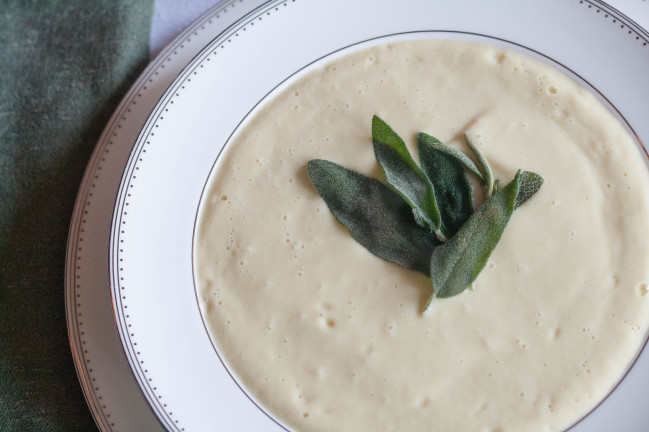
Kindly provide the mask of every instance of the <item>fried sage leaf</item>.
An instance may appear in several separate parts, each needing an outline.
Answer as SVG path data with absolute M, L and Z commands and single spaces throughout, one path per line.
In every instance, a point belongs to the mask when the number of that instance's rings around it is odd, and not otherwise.
M 428 276 L 430 268 L 430 257 L 435 246 L 440 244 L 429 231 L 416 223 L 411 208 L 401 196 L 379 181 L 347 169 L 330 161 L 316 159 L 308 162 L 307 167 L 309 175 L 316 189 L 338 221 L 346 226 L 353 238 L 376 256 L 406 268 L 419 271 Z
M 473 213 L 473 200 L 472 187 L 466 174 L 464 165 L 457 158 L 442 149 L 443 145 L 440 141 L 425 133 L 419 133 L 417 138 L 419 157 L 422 169 L 430 180 L 434 187 L 437 204 L 441 215 L 442 223 L 450 237 L 454 235 Z
M 435 297 L 444 298 L 456 295 L 464 291 L 475 280 L 486 264 L 489 257 L 499 241 L 508 222 L 518 203 L 522 203 L 538 190 L 542 181 L 541 177 L 534 173 L 518 171 L 513 181 L 497 192 L 479 208 L 449 241 L 435 249 L 431 257 L 430 272 L 433 291 L 425 309 L 429 307 Z
M 372 137 L 376 159 L 386 175 L 386 180 L 403 198 L 412 208 L 416 222 L 434 232 L 439 239 L 444 241 L 447 237 L 442 226 L 441 216 L 437 203 L 433 186 L 428 178 L 415 162 L 409 152 L 403 140 L 394 132 L 390 126 L 377 116 L 372 118 Z

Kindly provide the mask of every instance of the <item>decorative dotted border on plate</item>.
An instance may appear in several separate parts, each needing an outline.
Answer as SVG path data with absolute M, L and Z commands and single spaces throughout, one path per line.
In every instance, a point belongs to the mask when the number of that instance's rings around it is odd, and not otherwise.
M 149 395 L 149 402 L 160 419 L 167 421 L 166 425 L 175 430 L 184 431 L 173 418 L 173 413 L 164 401 L 161 391 L 155 386 L 144 365 L 143 355 L 137 346 L 135 333 L 131 329 L 130 316 L 126 311 L 128 307 L 125 269 L 118 264 L 123 261 L 126 233 L 125 226 L 127 222 L 130 192 L 135 186 L 137 178 L 136 172 L 140 170 L 147 147 L 155 142 L 155 132 L 163 122 L 165 113 L 173 109 L 174 99 L 180 97 L 182 92 L 191 82 L 191 77 L 197 75 L 203 66 L 202 61 L 208 61 L 220 51 L 234 42 L 241 32 L 247 31 L 266 16 L 282 9 L 296 0 L 277 0 L 259 8 L 240 21 L 238 26 L 230 29 L 213 41 L 193 60 L 161 99 L 156 109 L 147 122 L 129 160 L 117 201 L 118 211 L 113 222 L 113 233 L 120 246 L 118 251 L 111 259 L 111 278 L 114 282 L 113 296 L 116 307 L 115 313 L 122 339 L 127 347 L 126 354 L 143 390 Z M 629 34 L 635 34 L 637 40 L 642 39 L 643 45 L 647 45 L 648 40 L 644 32 L 617 16 L 614 11 L 607 11 L 590 0 L 579 0 L 580 4 L 584 4 L 590 8 L 596 7 L 596 13 L 604 12 L 605 18 L 611 17 L 614 23 L 622 22 L 621 29 L 629 28 Z M 272 421 L 278 422 L 251 399 Z M 114 241 L 111 245 L 111 250 L 116 250 Z
M 626 32 L 630 36 L 635 38 L 635 40 L 642 44 L 642 46 L 649 48 L 649 32 L 640 26 L 628 17 L 601 0 L 579 0 L 579 4 L 585 6 L 596 14 L 600 14 L 604 19 L 611 20 L 612 24 L 619 25 L 619 29 Z M 635 139 L 640 143 L 642 149 L 647 157 L 649 158 L 649 150 L 634 132 Z M 621 113 L 618 113 L 621 117 Z
M 644 46 L 649 46 L 649 34 L 645 30 L 619 11 L 613 8 L 609 5 L 599 0 L 579 0 L 579 3 L 594 11 L 594 13 L 599 14 L 606 19 L 610 19 L 613 24 L 619 25 L 619 28 L 626 31 L 628 35 L 632 36 Z
M 198 36 L 198 32 L 204 30 L 224 13 L 233 8 L 244 0 L 226 0 L 187 29 L 151 63 L 125 96 L 104 130 L 92 155 L 78 193 L 69 234 L 66 263 L 66 302 L 68 329 L 73 357 L 78 377 L 83 388 L 86 401 L 99 428 L 111 432 L 116 425 L 111 419 L 110 408 L 104 400 L 92 367 L 92 355 L 87 348 L 87 339 L 83 324 L 83 292 L 86 287 L 84 283 L 83 262 L 84 253 L 83 244 L 88 216 L 92 210 L 93 191 L 102 180 L 100 175 L 111 149 L 116 141 L 122 138 L 119 131 L 137 105 L 137 99 L 142 97 L 148 89 L 148 85 L 154 83 L 156 78 L 165 67 L 165 62 L 171 62 L 173 56 L 178 54 L 178 50 L 184 48 L 182 41 L 191 42 L 191 36 Z M 89 290 L 96 290 L 97 286 L 88 286 Z
M 127 273 L 121 265 L 124 259 L 126 243 L 129 199 L 137 180 L 137 173 L 144 162 L 147 147 L 154 144 L 156 131 L 164 119 L 164 113 L 173 108 L 174 99 L 180 97 L 183 89 L 191 82 L 191 77 L 196 75 L 203 66 L 202 61 L 209 61 L 238 38 L 241 32 L 246 32 L 267 17 L 297 0 L 277 0 L 265 4 L 244 17 L 232 27 L 215 39 L 187 66 L 185 70 L 168 89 L 147 121 L 135 145 L 125 171 L 117 201 L 115 217 L 112 227 L 114 237 L 111 245 L 111 251 L 118 252 L 110 256 L 111 277 L 116 319 L 127 357 L 144 393 L 157 416 L 170 430 L 185 431 L 173 417 L 173 412 L 164 401 L 163 394 L 154 383 L 145 364 L 144 356 L 138 347 L 136 332 L 133 328 L 128 310 L 128 280 Z M 222 13 L 227 13 L 228 9 L 223 7 Z M 269 414 L 270 419 L 275 421 Z

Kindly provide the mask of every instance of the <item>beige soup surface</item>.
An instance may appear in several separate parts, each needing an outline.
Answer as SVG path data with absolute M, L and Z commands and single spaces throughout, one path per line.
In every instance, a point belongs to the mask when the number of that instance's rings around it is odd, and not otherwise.
M 273 96 L 232 139 L 208 182 L 199 215 L 195 260 L 200 305 L 212 339 L 225 363 L 253 398 L 291 430 L 309 431 L 560 431 L 582 417 L 609 393 L 633 361 L 645 339 L 649 322 L 649 202 L 649 180 L 642 154 L 620 123 L 587 91 L 551 67 L 523 55 L 491 46 L 459 41 L 418 40 L 364 48 L 309 71 Z M 373 154 L 370 126 L 374 113 L 386 120 L 406 141 L 415 155 L 415 134 L 422 130 L 463 151 L 463 133 L 473 135 L 501 181 L 509 182 L 519 168 L 539 173 L 546 180 L 540 191 L 515 213 L 473 290 L 449 299 L 437 300 L 426 314 L 420 312 L 431 291 L 429 278 L 377 258 L 353 240 L 346 229 L 337 222 L 308 179 L 306 164 L 311 158 L 327 159 L 372 177 L 383 178 Z

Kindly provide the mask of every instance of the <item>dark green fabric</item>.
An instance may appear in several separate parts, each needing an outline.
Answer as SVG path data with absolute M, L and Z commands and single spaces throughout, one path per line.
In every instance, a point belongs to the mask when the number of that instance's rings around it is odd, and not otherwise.
M 75 372 L 68 341 L 64 300 L 64 270 L 68 229 L 76 195 L 87 162 L 102 130 L 119 101 L 147 62 L 153 0 L 69 1 L 0 1 L 0 308 L 0 431 L 84 431 L 96 429 Z

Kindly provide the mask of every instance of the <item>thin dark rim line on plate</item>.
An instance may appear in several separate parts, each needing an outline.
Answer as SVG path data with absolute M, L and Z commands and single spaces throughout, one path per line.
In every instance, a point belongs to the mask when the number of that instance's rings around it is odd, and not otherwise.
M 606 19 L 610 17 L 613 23 L 621 22 L 620 29 L 622 30 L 626 27 L 632 30 L 627 30 L 627 34 L 636 34 L 635 39 L 644 41 L 641 43 L 649 49 L 649 32 L 641 26 L 620 11 L 601 0 L 579 0 L 579 4 L 587 4 L 589 10 L 593 5 L 595 8 L 595 13 L 605 12 L 603 18 Z M 630 126 L 626 120 L 612 103 L 606 98 L 607 103 L 614 107 L 618 115 L 624 119 L 626 123 L 632 131 L 635 137 L 648 159 L 649 157 L 649 151 L 635 131 Z
M 354 43 L 330 52 L 300 68 L 283 80 L 258 100 L 255 104 L 235 127 L 227 139 L 217 156 L 202 189 L 194 221 L 194 226 L 192 240 L 192 263 L 195 262 L 194 255 L 200 208 L 209 182 L 222 154 L 231 143 L 233 137 L 250 117 L 277 89 L 306 69 L 330 56 L 353 47 L 377 40 L 401 35 L 414 34 L 441 33 L 460 34 L 481 37 L 506 43 L 528 51 L 544 58 L 563 69 L 586 84 L 623 120 L 627 127 L 633 134 L 646 156 L 645 163 L 649 157 L 647 151 L 634 130 L 626 119 L 612 102 L 587 80 L 573 70 L 549 56 L 524 45 L 501 38 L 472 32 L 448 30 L 419 30 L 382 35 Z M 566 432 L 578 425 L 600 406 L 618 387 L 629 373 L 646 347 L 649 334 L 644 337 L 645 341 L 624 373 L 601 401 L 578 420 L 563 431 Z M 211 336 L 210 341 L 215 352 L 228 374 L 237 386 L 255 406 L 281 427 L 285 430 L 289 430 L 281 424 L 269 413 L 247 392 L 223 359 Z M 204 328 L 208 336 L 210 333 L 204 315 L 200 312 L 201 308 L 199 299 L 195 265 L 192 265 L 192 275 L 194 286 L 195 298 Z
M 168 91 L 167 89 L 167 94 L 175 93 L 178 89 L 178 85 L 179 87 L 184 81 L 185 80 L 181 81 L 182 75 L 177 78 L 176 86 L 172 86 Z M 125 324 L 121 322 L 123 318 L 124 317 L 121 317 L 119 312 L 124 313 L 123 309 L 120 308 L 118 313 L 117 311 L 117 307 L 115 303 L 116 303 L 114 298 L 114 303 L 114 311 L 116 318 L 117 321 L 120 321 L 121 325 Z M 130 179 L 132 175 L 134 179 L 135 178 L 131 169 L 130 175 L 125 174 L 123 179 L 122 184 L 120 187 L 120 191 L 123 191 L 124 187 L 124 180 L 128 178 L 128 186 L 132 187 Z M 195 65 L 198 60 L 195 60 L 189 64 L 187 70 L 188 68 L 188 72 L 186 72 L 184 78 L 186 79 L 191 75 L 190 71 L 195 73 L 195 69 L 190 69 L 191 66 L 195 66 Z M 147 131 L 146 129 L 142 131 L 141 137 L 145 135 L 146 134 L 147 139 L 148 137 L 150 132 L 152 137 L 154 133 L 151 133 L 151 128 Z M 134 157 L 135 153 L 134 153 L 136 149 L 134 149 L 134 151 L 131 156 L 131 161 L 130 159 L 129 166 L 133 164 L 137 164 L 138 163 L 134 162 L 136 158 Z M 127 355 L 131 361 L 131 365 L 133 368 L 133 361 L 132 363 L 133 357 L 132 359 L 131 354 L 125 347 L 125 353 L 126 351 Z M 209 46 L 209 48 L 204 50 L 203 54 L 204 54 L 213 49 L 212 47 L 214 44 L 214 40 Z M 157 110 L 155 115 L 151 115 L 150 120 L 150 121 L 154 121 L 152 119 L 157 116 L 159 117 L 160 112 L 161 111 Z M 285 4 L 289 2 L 287 1 L 275 1 L 277 2 L 273 3 L 278 5 L 282 4 L 287 5 Z M 116 204 L 119 204 L 123 198 L 123 194 L 122 196 L 121 194 L 117 201 L 116 199 Z M 139 140 L 138 138 L 138 143 L 140 147 L 144 146 L 143 145 L 142 142 L 144 142 Z M 119 305 L 123 305 L 122 304 L 120 300 L 118 295 L 117 297 L 117 303 L 119 303 Z M 133 345 L 130 345 L 130 349 L 134 351 L 135 353 L 135 349 Z M 263 7 L 269 3 L 267 3 L 257 8 L 257 10 Z M 139 368 L 140 363 L 136 362 L 135 364 Z M 256 10 L 248 14 L 250 15 L 254 14 Z M 124 340 L 128 339 L 130 343 L 131 342 L 133 342 L 127 337 L 126 339 L 122 339 Z M 610 102 L 609 101 L 609 106 L 614 107 Z M 600 93 L 597 90 L 593 88 L 598 94 Z M 625 121 L 628 126 L 628 122 L 622 117 Z M 148 386 L 148 382 L 144 381 L 147 386 Z M 113 228 L 115 228 L 115 223 L 113 223 Z M 147 124 L 147 128 L 148 127 L 152 125 Z M 136 358 L 137 360 L 137 355 L 133 354 Z M 587 81 L 583 80 L 583 78 L 581 79 L 585 82 L 588 83 Z M 230 35 L 234 34 L 235 33 L 231 32 Z M 555 62 L 555 64 L 559 64 L 561 63 Z M 580 75 L 574 74 L 574 71 L 573 73 L 574 75 L 578 76 Z M 120 221 L 122 221 L 121 215 L 120 217 Z M 142 381 L 138 380 L 142 385 Z M 163 407 L 163 410 L 166 414 L 166 409 L 165 411 Z M 140 371 L 142 374 L 142 371 L 140 367 Z M 165 97 L 164 97 L 160 100 L 165 99 Z M 174 97 L 172 95 L 170 99 Z M 508 42 L 508 41 L 503 40 L 503 41 Z M 252 24 L 254 25 L 254 21 Z M 492 39 L 496 39 L 498 38 L 494 38 Z M 200 57 L 200 55 L 196 57 Z M 551 60 L 549 57 L 547 58 Z M 139 157 L 140 153 L 138 153 Z M 126 317 L 128 318 L 128 314 Z M 124 336 L 123 334 L 122 332 L 122 336 Z M 565 69 L 569 70 L 568 68 Z M 294 3 L 295 0 L 293 0 Z M 199 60 L 202 61 L 202 59 Z M 154 411 L 156 411 L 155 408 Z M 485 36 L 488 37 L 490 36 Z M 525 48 L 527 47 L 522 47 Z M 534 50 L 529 50 L 532 51 Z M 139 149 L 142 150 L 141 148 Z M 119 233 L 118 236 L 119 238 Z M 111 276 L 112 278 L 112 273 Z M 120 329 L 121 331 L 121 326 Z M 149 401 L 151 404 L 150 400 Z
M 586 3 L 589 7 L 594 6 L 598 14 L 600 10 L 610 15 L 613 15 L 613 18 L 620 20 L 622 30 L 625 26 L 632 29 L 628 31 L 629 34 L 634 33 L 636 34 L 636 40 L 643 39 L 643 46 L 649 45 L 649 29 L 645 29 L 629 17 L 607 3 L 601 0 L 579 0 L 580 4 Z M 609 18 L 606 14 L 605 18 Z
M 99 172 L 104 164 L 106 154 L 118 135 L 117 131 L 132 110 L 130 106 L 136 104 L 135 99 L 147 90 L 148 83 L 153 83 L 165 61 L 171 61 L 171 56 L 180 48 L 183 40 L 190 41 L 190 35 L 205 29 L 205 24 L 219 18 L 218 14 L 237 3 L 242 3 L 243 0 L 225 0 L 207 12 L 198 20 L 184 31 L 151 62 L 125 95 L 104 129 L 91 156 L 80 185 L 75 202 L 70 228 L 68 232 L 65 274 L 66 299 L 66 319 L 71 351 L 78 379 L 82 388 L 84 396 L 95 422 L 100 429 L 110 431 L 115 425 L 109 418 L 108 407 L 102 400 L 99 387 L 94 386 L 93 370 L 90 366 L 91 359 L 87 358 L 88 350 L 84 349 L 85 341 L 83 336 L 85 332 L 81 329 L 83 322 L 79 320 L 81 304 L 83 280 L 81 276 L 81 266 L 82 248 L 80 244 L 90 205 L 91 190 L 100 179 Z
M 118 207 L 122 202 L 127 205 L 128 190 L 133 187 L 132 180 L 136 178 L 134 172 L 138 161 L 142 159 L 141 153 L 147 151 L 143 147 L 150 142 L 149 136 L 154 136 L 153 129 L 158 121 L 163 119 L 161 115 L 169 102 L 173 103 L 172 98 L 179 95 L 180 86 L 196 71 L 191 67 L 201 62 L 201 55 L 209 54 L 214 44 L 230 42 L 237 32 L 248 24 L 254 25 L 254 21 L 263 19 L 260 15 L 270 15 L 271 9 L 279 10 L 275 5 L 285 5 L 296 0 L 277 0 L 264 3 L 239 19 L 216 37 L 187 65 L 165 92 L 150 115 L 138 137 L 130 156 L 119 187 L 119 191 L 115 201 L 113 220 L 111 227 L 111 238 L 109 246 L 110 251 L 117 250 L 117 245 L 123 240 L 120 236 L 126 232 L 121 227 L 125 224 L 123 207 Z M 124 278 L 118 273 L 124 269 L 119 267 L 119 253 L 114 256 L 109 251 L 109 261 L 113 309 L 113 313 L 122 342 L 122 347 L 131 367 L 134 376 L 141 388 L 149 405 L 160 421 L 170 429 L 184 431 L 184 427 L 179 429 L 178 420 L 171 419 L 173 413 L 162 401 L 162 397 L 159 393 L 157 387 L 151 387 L 151 378 L 147 378 L 148 370 L 143 368 L 144 361 L 139 359 L 140 351 L 134 346 L 138 344 L 130 338 L 135 336 L 127 328 L 131 326 L 126 322 L 129 317 L 124 310 L 127 306 L 123 304 L 124 296 L 121 292 L 125 289 L 120 282 Z M 270 2 L 271 6 L 267 7 Z

